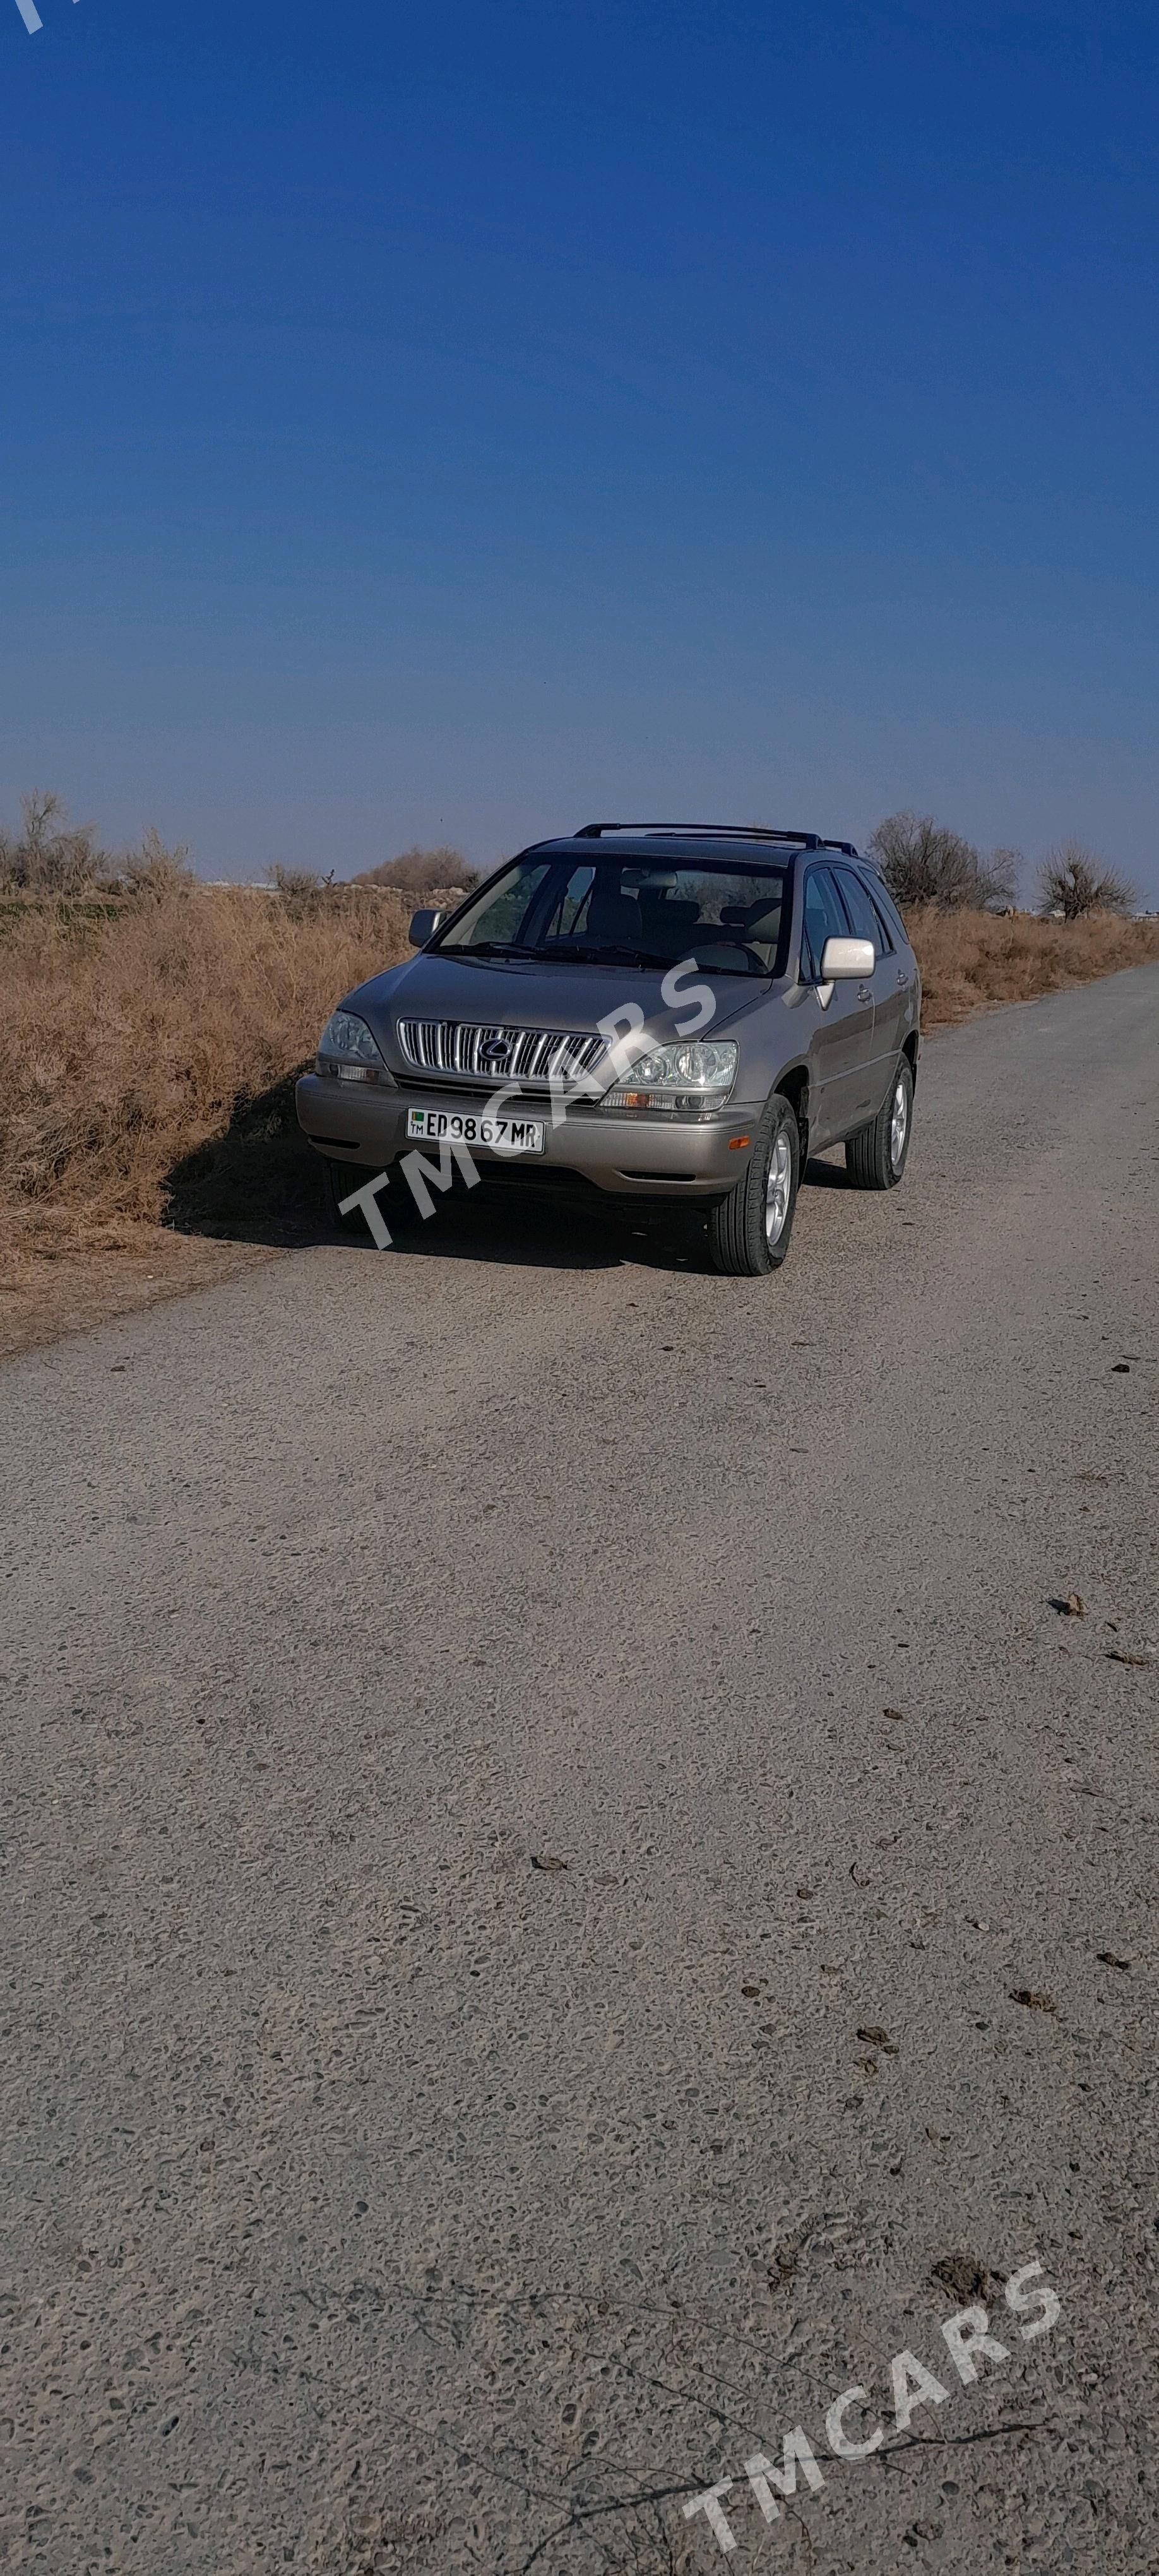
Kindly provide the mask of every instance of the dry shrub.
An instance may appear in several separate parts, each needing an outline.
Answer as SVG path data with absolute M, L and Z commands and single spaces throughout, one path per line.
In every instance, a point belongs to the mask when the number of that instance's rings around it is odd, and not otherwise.
M 118 1219 L 158 1220 L 165 1214 L 173 1168 L 235 1122 L 246 1104 L 284 1084 L 311 1054 L 334 1003 L 351 986 L 407 954 L 407 903 L 389 895 L 344 887 L 304 917 L 292 906 L 242 890 L 160 887 L 154 882 L 139 894 L 99 905 L 9 905 L 0 924 L 0 1000 L 6 1029 L 8 1073 L 0 1106 L 0 1175 L 9 1205 L 52 1205 L 99 1229 Z
M 273 863 L 267 871 L 269 886 L 277 897 L 292 910 L 299 912 L 317 912 L 335 890 L 335 875 L 332 869 L 324 878 L 318 870 Z
M 383 885 L 428 900 L 435 894 L 451 889 L 461 892 L 473 889 L 480 880 L 480 871 L 469 866 L 461 852 L 448 844 L 426 849 L 416 845 L 363 874 L 354 882 Z
M 1072 922 L 1051 922 L 1020 914 L 998 917 L 979 912 L 945 912 L 931 905 L 907 914 L 907 925 L 923 974 L 923 1026 L 955 1024 L 993 1005 L 1027 1000 L 1159 957 L 1159 919 L 1124 920 L 1103 913 Z

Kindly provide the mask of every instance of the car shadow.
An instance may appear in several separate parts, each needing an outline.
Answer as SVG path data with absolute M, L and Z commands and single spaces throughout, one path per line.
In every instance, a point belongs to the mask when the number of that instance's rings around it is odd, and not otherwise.
M 484 1178 L 470 1191 L 457 1173 L 451 1189 L 424 1223 L 403 1184 L 396 1179 L 381 1192 L 379 1201 L 397 1255 L 496 1262 L 509 1266 L 590 1270 L 632 1265 L 696 1273 L 712 1271 L 703 1213 L 667 1203 L 611 1201 L 593 1189 L 558 1195 L 534 1182 L 495 1184 Z M 181 1233 L 284 1249 L 333 1242 L 353 1252 L 376 1250 L 369 1232 L 338 1232 L 327 1205 L 322 1165 L 297 1126 L 293 1073 L 260 1095 L 239 1102 L 224 1129 L 173 1165 L 167 1175 L 165 1222 Z M 806 1186 L 830 1189 L 851 1186 L 843 1167 L 811 1157 L 802 1178 Z
M 833 1163 L 817 1157 L 809 1157 L 802 1178 L 803 1185 L 825 1189 L 839 1189 L 854 1188 L 854 1183 L 843 1162 Z M 831 1148 L 826 1150 L 843 1152 L 844 1148 Z
M 691 1210 L 608 1203 L 594 1191 L 558 1196 L 529 1184 L 492 1185 L 485 1179 L 468 1192 L 459 1174 L 426 1223 L 420 1219 L 409 1192 L 396 1178 L 379 1195 L 397 1254 L 588 1270 L 638 1263 L 659 1268 L 710 1269 L 702 1220 Z M 356 1253 L 376 1250 L 369 1231 L 338 1231 L 328 1208 L 322 1161 L 306 1142 L 296 1121 L 294 1073 L 260 1095 L 239 1102 L 223 1130 L 172 1165 L 165 1179 L 165 1222 L 177 1231 L 215 1240 L 288 1248 L 328 1243 Z M 351 1167 L 352 1189 L 363 1175 Z
M 294 1245 L 326 1240 L 331 1232 L 322 1191 L 320 1166 L 298 1127 L 295 1108 L 296 1071 L 258 1095 L 237 1102 L 225 1128 L 172 1165 L 166 1175 L 164 1222 L 178 1232 L 257 1245 Z
M 590 1204 L 586 1198 L 535 1196 L 530 1190 L 515 1192 L 481 1182 L 467 1194 L 459 1182 L 425 1222 L 384 1192 L 379 1196 L 383 1216 L 392 1233 L 392 1247 L 400 1256 L 483 1261 L 509 1266 L 567 1269 L 584 1272 L 632 1265 L 671 1271 L 708 1272 L 712 1269 L 703 1222 L 690 1211 L 624 1205 L 623 1209 Z

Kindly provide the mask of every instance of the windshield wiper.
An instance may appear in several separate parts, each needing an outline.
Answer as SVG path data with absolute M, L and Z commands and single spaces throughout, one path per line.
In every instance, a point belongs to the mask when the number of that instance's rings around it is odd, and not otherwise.
M 561 962 L 606 963 L 626 963 L 641 966 L 667 966 L 672 962 L 666 954 L 651 952 L 626 944 L 572 944 L 559 941 L 527 951 L 537 958 Z
M 458 958 L 510 956 L 530 956 L 538 953 L 515 942 L 484 941 L 475 943 L 445 943 L 432 953 L 454 956 Z

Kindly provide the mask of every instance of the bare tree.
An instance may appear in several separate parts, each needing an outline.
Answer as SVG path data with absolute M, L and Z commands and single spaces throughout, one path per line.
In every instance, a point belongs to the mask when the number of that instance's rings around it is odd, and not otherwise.
M 1100 910 L 1127 917 L 1137 908 L 1137 891 L 1117 869 L 1113 868 L 1077 841 L 1067 840 L 1050 851 L 1040 866 L 1038 885 L 1039 912 L 1046 916 L 1060 912 L 1066 920 L 1075 920 Z
M 1018 853 L 997 849 L 988 860 L 956 831 L 905 809 L 881 821 L 870 838 L 869 847 L 878 859 L 889 890 L 901 905 L 935 904 L 944 910 L 983 909 L 1014 900 Z
M 991 852 L 987 868 L 995 882 L 997 891 L 991 901 L 991 908 L 1002 910 L 1014 910 L 1017 892 L 1026 870 L 1026 860 L 1023 852 L 1016 847 L 998 846 Z
M 93 825 L 71 826 L 63 800 L 49 791 L 39 790 L 22 797 L 22 831 L 0 836 L 0 877 L 12 888 L 46 896 L 78 893 L 99 880 L 112 864 L 98 845 Z

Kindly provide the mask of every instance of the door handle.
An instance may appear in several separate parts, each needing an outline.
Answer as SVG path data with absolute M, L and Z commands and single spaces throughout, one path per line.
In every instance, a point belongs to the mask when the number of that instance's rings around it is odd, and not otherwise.
M 858 987 L 858 998 L 864 1003 L 870 1003 L 873 998 L 871 988 L 863 981 Z
M 908 976 L 906 970 L 899 968 L 897 971 L 897 984 L 900 989 L 905 989 L 908 983 Z

